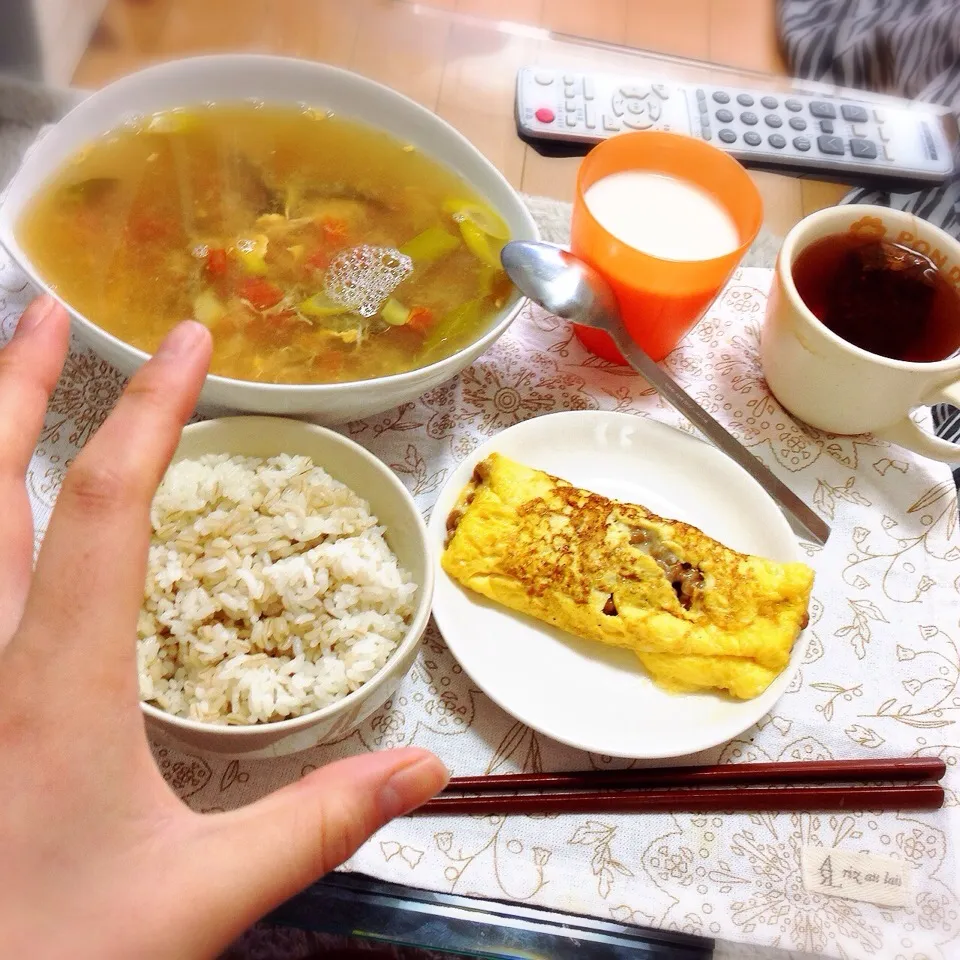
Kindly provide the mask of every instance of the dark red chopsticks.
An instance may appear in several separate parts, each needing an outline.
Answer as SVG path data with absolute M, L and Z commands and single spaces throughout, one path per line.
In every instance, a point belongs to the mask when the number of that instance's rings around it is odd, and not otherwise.
M 417 810 L 421 814 L 488 814 L 545 813 L 822 811 L 851 810 L 921 810 L 941 808 L 945 794 L 938 782 L 947 770 L 942 759 L 930 757 L 903 758 L 718 765 L 471 777 L 453 778 L 443 794 Z
M 850 810 L 915 810 L 940 809 L 944 799 L 943 789 L 935 784 L 877 786 L 766 787 L 737 789 L 695 788 L 672 790 L 655 789 L 616 793 L 583 792 L 564 794 L 464 797 L 444 796 L 428 802 L 417 813 L 486 815 L 566 813 L 688 812 L 825 811 Z
M 620 789 L 624 788 L 816 783 L 939 780 L 945 775 L 946 765 L 942 759 L 934 757 L 906 757 L 908 758 L 745 763 L 706 766 L 662 767 L 599 771 L 595 770 L 560 773 L 514 774 L 496 776 L 460 777 L 451 779 L 444 793 L 485 793 L 509 790 L 592 789 Z

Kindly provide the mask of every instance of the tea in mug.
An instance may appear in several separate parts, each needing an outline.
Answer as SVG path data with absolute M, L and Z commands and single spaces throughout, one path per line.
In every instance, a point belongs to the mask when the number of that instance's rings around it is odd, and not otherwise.
M 914 362 L 935 362 L 951 356 L 960 348 L 960 295 L 931 259 L 903 245 L 881 239 L 846 233 L 824 237 L 811 243 L 796 257 L 791 271 L 798 294 L 813 314 L 829 329 L 849 343 L 874 354 L 896 360 Z

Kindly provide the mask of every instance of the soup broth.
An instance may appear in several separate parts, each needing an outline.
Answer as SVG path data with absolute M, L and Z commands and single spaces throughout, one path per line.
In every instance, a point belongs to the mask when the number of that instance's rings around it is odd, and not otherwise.
M 365 379 L 399 373 L 440 360 L 478 338 L 513 291 L 500 266 L 499 251 L 509 234 L 501 217 L 457 176 L 414 148 L 372 128 L 311 109 L 227 104 L 168 111 L 128 124 L 97 140 L 73 159 L 33 200 L 18 225 L 18 239 L 42 276 L 73 307 L 116 337 L 151 353 L 175 323 L 191 316 L 209 327 L 215 339 L 211 373 L 238 379 L 280 383 L 319 383 Z

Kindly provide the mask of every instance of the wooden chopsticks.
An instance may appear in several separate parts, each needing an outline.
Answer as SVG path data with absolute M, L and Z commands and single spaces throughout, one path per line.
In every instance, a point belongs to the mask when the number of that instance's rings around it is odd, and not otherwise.
M 946 774 L 945 761 L 934 757 L 738 764 L 491 776 L 453 778 L 442 795 L 419 808 L 417 814 L 517 814 L 647 812 L 750 812 L 765 811 L 916 810 L 939 809 L 944 803 L 944 790 L 937 782 Z

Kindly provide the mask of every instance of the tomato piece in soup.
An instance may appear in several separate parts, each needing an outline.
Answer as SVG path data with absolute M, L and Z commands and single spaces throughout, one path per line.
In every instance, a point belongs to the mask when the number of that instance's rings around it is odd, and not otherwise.
M 214 280 L 220 279 L 226 275 L 228 267 L 227 251 L 221 248 L 215 248 L 209 250 L 206 260 L 205 268 L 208 276 Z
M 278 304 L 283 298 L 283 292 L 278 286 L 260 277 L 247 277 L 240 281 L 237 288 L 238 295 L 259 310 L 266 310 Z

